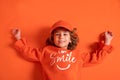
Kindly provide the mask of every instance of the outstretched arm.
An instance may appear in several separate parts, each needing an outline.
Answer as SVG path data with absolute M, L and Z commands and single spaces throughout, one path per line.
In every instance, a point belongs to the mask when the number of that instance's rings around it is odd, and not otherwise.
M 32 48 L 32 47 L 28 45 L 28 43 L 26 39 L 21 37 L 21 30 L 19 29 L 14 29 L 13 28 L 12 33 L 16 40 L 15 45 L 15 47 L 17 50 L 18 51 L 23 55 L 23 57 L 31 61 L 39 61 L 40 59 L 40 58 L 41 52 L 40 54 L 41 51 L 37 48 Z
M 104 34 L 104 36 L 105 38 L 103 43 L 100 43 L 99 47 L 100 46 L 98 49 L 91 53 L 87 53 L 82 55 L 83 63 L 84 61 L 83 65 L 84 67 L 89 66 L 96 64 L 101 63 L 105 56 L 112 51 L 111 40 L 112 42 L 113 37 L 112 33 L 108 31 L 107 30 Z

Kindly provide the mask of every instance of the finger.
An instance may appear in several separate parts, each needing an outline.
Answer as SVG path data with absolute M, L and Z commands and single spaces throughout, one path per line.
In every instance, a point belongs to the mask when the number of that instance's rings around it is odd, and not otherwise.
M 108 31 L 107 32 L 106 30 L 105 35 L 108 35 L 113 36 L 112 32 Z
M 112 36 L 113 36 L 112 32 L 108 31 L 108 34 Z
M 15 34 L 16 34 L 20 31 L 19 30 L 18 28 L 14 29 L 13 29 L 12 33 Z
M 105 35 L 108 35 L 108 31 L 107 32 L 106 30 Z

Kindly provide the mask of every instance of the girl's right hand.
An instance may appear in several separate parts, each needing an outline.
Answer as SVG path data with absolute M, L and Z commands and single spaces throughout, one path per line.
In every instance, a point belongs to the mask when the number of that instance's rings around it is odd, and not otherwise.
M 106 45 L 110 45 L 113 38 L 112 32 L 108 31 L 106 31 L 105 34 L 105 43 Z
M 21 39 L 21 30 L 16 28 L 17 29 L 13 29 L 12 32 L 12 33 L 16 39 L 17 40 Z

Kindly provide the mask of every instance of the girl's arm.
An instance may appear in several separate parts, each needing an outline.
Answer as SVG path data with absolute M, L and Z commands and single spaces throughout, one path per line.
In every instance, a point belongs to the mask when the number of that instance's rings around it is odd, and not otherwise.
M 41 51 L 37 48 L 32 48 L 32 47 L 28 45 L 28 43 L 26 39 L 21 37 L 21 33 L 20 29 L 14 29 L 13 28 L 12 33 L 16 39 L 15 46 L 15 47 L 17 50 L 18 51 L 19 51 L 22 56 L 27 59 L 31 61 L 39 61 L 40 59 Z
M 111 32 L 108 31 L 103 34 L 105 34 L 104 38 L 105 36 L 104 42 L 100 43 L 99 47 L 100 46 L 98 49 L 91 53 L 87 53 L 82 55 L 83 63 L 83 67 L 90 66 L 96 64 L 103 62 L 102 61 L 105 57 L 105 56 L 111 52 L 113 48 L 112 49 L 111 42 L 113 38 L 113 36 Z

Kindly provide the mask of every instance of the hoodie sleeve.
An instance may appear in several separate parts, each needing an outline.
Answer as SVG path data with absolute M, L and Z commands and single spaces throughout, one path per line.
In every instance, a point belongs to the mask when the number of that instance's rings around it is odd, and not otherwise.
M 14 43 L 16 50 L 17 48 L 17 52 L 18 50 L 22 56 L 26 59 L 30 61 L 39 61 L 40 59 L 41 51 L 37 48 L 33 48 L 29 46 L 26 39 L 24 38 L 21 39 L 15 42 L 15 45 Z
M 108 45 L 100 44 L 100 48 L 91 53 L 86 53 L 82 54 L 83 63 L 83 67 L 87 67 L 90 66 L 101 63 L 107 54 L 111 53 L 113 49 L 114 48 L 110 45 Z

